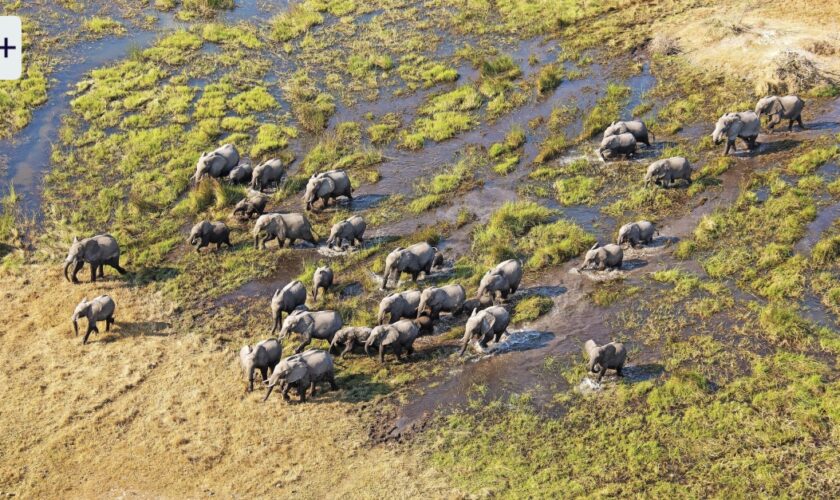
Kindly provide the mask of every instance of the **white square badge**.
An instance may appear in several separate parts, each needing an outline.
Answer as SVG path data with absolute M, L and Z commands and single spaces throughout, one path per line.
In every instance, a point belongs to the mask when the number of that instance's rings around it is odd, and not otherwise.
M 20 18 L 16 16 L 0 16 L 0 80 L 16 80 L 21 77 L 22 69 L 22 27 Z

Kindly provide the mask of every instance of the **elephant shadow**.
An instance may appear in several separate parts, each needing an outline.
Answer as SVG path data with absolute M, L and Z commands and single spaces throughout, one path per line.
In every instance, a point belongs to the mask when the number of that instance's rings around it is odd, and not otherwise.
M 631 383 L 636 383 L 658 378 L 664 371 L 664 366 L 657 363 L 647 363 L 649 364 L 633 365 L 627 365 L 622 369 L 622 374 L 625 381 Z
M 153 282 L 160 282 L 167 281 L 176 277 L 181 272 L 177 269 L 172 267 L 152 267 L 141 269 L 133 273 L 134 280 L 139 286 Z M 129 272 L 130 276 L 132 273 Z
M 353 211 L 359 211 L 378 207 L 389 196 L 378 194 L 368 194 L 366 195 L 362 195 L 354 198 L 352 202 L 348 200 L 340 202 Z
M 149 321 L 131 322 L 119 322 L 118 317 L 116 324 L 117 330 L 110 330 L 115 335 L 106 335 L 100 341 L 107 342 L 112 342 L 119 338 L 132 337 L 166 337 L 170 335 L 165 331 L 170 328 L 171 324 L 166 322 Z
M 392 391 L 391 387 L 387 384 L 375 381 L 372 375 L 367 373 L 354 373 L 338 376 L 336 382 L 339 388 L 338 390 L 325 393 L 319 391 L 320 395 L 329 394 L 335 395 L 335 398 L 323 399 L 321 401 L 326 402 L 336 399 L 343 402 L 354 403 L 365 402 L 370 401 L 380 396 L 388 394 Z M 310 401 L 316 402 L 319 401 L 318 395 Z
M 621 270 L 625 271 L 629 271 L 644 267 L 648 265 L 647 261 L 640 259 L 625 259 L 622 264 Z
M 536 296 L 549 297 L 551 298 L 559 296 L 567 292 L 567 288 L 563 286 L 534 286 L 526 289 L 520 289 L 519 292 L 521 292 L 523 298 L 531 296 Z
M 773 141 L 759 142 L 756 149 L 749 151 L 745 149 L 735 152 L 734 155 L 748 157 L 782 152 L 790 150 L 798 146 L 800 142 L 792 139 L 783 139 Z
M 358 281 L 354 281 L 349 283 L 345 284 L 339 286 L 337 291 L 339 296 L 343 299 L 358 296 L 364 292 L 364 288 L 362 284 Z

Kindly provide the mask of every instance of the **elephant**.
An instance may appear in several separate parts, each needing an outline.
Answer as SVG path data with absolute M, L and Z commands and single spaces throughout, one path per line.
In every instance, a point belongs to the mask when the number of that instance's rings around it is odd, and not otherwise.
M 235 183 L 250 183 L 252 179 L 253 167 L 250 162 L 246 160 L 231 169 L 227 177 L 230 182 Z
M 196 171 L 192 179 L 196 184 L 206 175 L 215 178 L 220 178 L 229 175 L 232 169 L 238 165 L 240 156 L 235 146 L 230 144 L 226 144 L 209 153 L 203 152 L 196 165 Z
M 389 294 L 380 301 L 378 317 L 378 325 L 393 323 L 404 318 L 416 318 L 421 295 L 420 291 L 413 290 Z
M 345 355 L 356 350 L 360 350 L 365 344 L 372 330 L 370 327 L 345 327 L 338 331 L 334 336 L 330 346 L 329 352 L 334 353 L 338 348 L 343 347 L 339 357 L 344 358 Z
M 413 344 L 419 333 L 419 328 L 416 322 L 413 320 L 404 319 L 389 325 L 379 325 L 373 328 L 365 343 L 365 352 L 370 355 L 370 347 L 375 344 L 378 345 L 380 363 L 384 363 L 384 350 L 389 347 L 396 357 L 397 361 L 401 362 L 402 352 L 405 350 L 408 356 L 412 355 L 414 351 Z
M 645 188 L 649 186 L 651 182 L 662 187 L 672 187 L 676 181 L 682 179 L 686 181 L 690 184 L 692 181 L 691 176 L 693 168 L 689 161 L 683 157 L 669 157 L 671 158 L 661 159 L 651 163 L 647 169 L 644 179 Z
M 321 339 L 331 342 L 335 333 L 343 326 L 342 318 L 337 312 L 328 310 L 315 312 L 307 311 L 295 310 L 287 316 L 283 323 L 279 337 L 281 340 L 286 338 L 290 333 L 300 333 L 303 337 L 303 341 L 294 352 L 299 353 L 308 346 L 312 339 Z
M 270 159 L 254 168 L 251 180 L 251 188 L 257 191 L 262 191 L 262 189 L 272 185 L 276 185 L 282 178 L 284 174 L 284 169 L 282 161 L 278 159 Z
M 588 367 L 588 372 L 595 373 L 599 373 L 597 381 L 600 382 L 608 369 L 614 369 L 619 377 L 623 376 L 622 372 L 626 359 L 626 350 L 622 343 L 613 342 L 599 347 L 592 339 L 585 341 L 584 347 L 585 351 L 589 358 Z
M 319 289 L 323 288 L 325 295 L 333 284 L 334 274 L 331 268 L 324 266 L 316 269 L 313 276 L 313 284 L 312 295 L 314 300 L 317 300 Z
M 274 371 L 281 358 L 282 350 L 282 345 L 278 340 L 273 338 L 262 341 L 254 346 L 246 345 L 242 347 L 239 354 L 240 358 L 240 364 L 248 381 L 247 392 L 253 391 L 254 379 L 255 370 L 259 370 L 263 381 L 268 380 L 268 369 Z
M 611 157 L 614 155 L 623 155 L 628 158 L 632 157 L 635 153 L 637 144 L 635 137 L 630 133 L 623 133 L 623 134 L 608 136 L 603 138 L 597 151 L 603 160 L 606 161 L 605 152 L 609 152 Z
M 741 138 L 747 145 L 749 151 L 756 147 L 756 140 L 760 131 L 760 123 L 758 115 L 752 111 L 746 111 L 735 113 L 727 113 L 720 117 L 716 124 L 715 129 L 712 134 L 713 139 L 715 144 L 719 144 L 726 138 L 726 145 L 724 151 L 724 155 L 728 155 L 730 148 L 734 151 L 737 151 L 735 142 L 737 138 Z
M 314 397 L 317 382 L 328 382 L 331 390 L 338 390 L 335 380 L 333 360 L 329 353 L 323 350 L 311 349 L 305 352 L 288 357 L 278 363 L 272 374 L 266 382 L 267 392 L 263 401 L 267 401 L 275 386 L 280 383 L 283 388 L 282 393 L 284 400 L 289 401 L 288 391 L 293 387 L 297 387 L 300 403 L 304 403 L 306 399 L 306 389 L 310 388 L 310 397 Z
M 249 195 L 238 202 L 233 211 L 233 215 L 242 215 L 244 218 L 249 219 L 254 215 L 259 216 L 263 214 L 269 198 L 259 193 L 249 193 Z
M 429 311 L 428 315 L 434 320 L 438 319 L 441 312 L 448 312 L 454 315 L 460 313 L 464 305 L 466 298 L 466 293 L 464 287 L 459 284 L 454 284 L 441 287 L 430 287 L 423 290 L 421 294 L 420 304 L 418 306 L 417 315 L 418 319 L 428 308 Z
M 256 221 L 253 231 L 254 242 L 255 248 L 265 248 L 266 242 L 276 239 L 280 248 L 284 247 L 286 239 L 290 240 L 290 246 L 294 244 L 298 239 L 317 244 L 317 240 L 312 230 L 311 225 L 307 218 L 303 214 L 297 213 L 271 213 L 261 215 Z M 259 236 L 261 232 L 265 232 L 264 238 L 260 241 Z
M 589 269 L 603 270 L 606 268 L 612 268 L 619 269 L 623 261 L 623 250 L 619 245 L 613 244 L 609 244 L 601 246 L 596 242 L 586 254 L 582 266 L 578 268 L 578 271 Z
M 340 249 L 346 241 L 351 247 L 357 242 L 360 247 L 363 243 L 363 236 L 366 229 L 366 223 L 363 217 L 356 215 L 337 223 L 332 226 L 329 237 L 326 242 L 329 249 L 337 245 Z
M 100 278 L 104 278 L 104 264 L 116 269 L 121 274 L 126 274 L 126 270 L 119 265 L 120 249 L 115 238 L 107 233 L 80 240 L 75 236 L 65 260 L 64 273 L 65 278 L 73 283 L 78 283 L 77 274 L 82 268 L 85 263 L 89 263 L 91 268 L 91 281 L 95 283 L 97 276 L 97 270 Z M 74 267 L 72 273 L 68 278 L 68 270 L 72 263 Z
M 421 271 L 427 275 L 430 273 L 439 251 L 424 241 L 405 248 L 399 247 L 391 252 L 386 258 L 383 276 L 382 290 L 386 289 L 389 278 L 395 273 L 397 282 L 402 273 L 410 273 L 415 283 Z
M 106 332 L 110 331 L 110 326 L 115 322 L 114 315 L 116 305 L 113 299 L 107 295 L 101 295 L 88 302 L 86 297 L 77 305 L 71 318 L 76 337 L 78 334 L 78 319 L 82 317 L 87 318 L 88 324 L 83 340 L 85 345 L 91 332 L 100 333 L 95 323 L 102 321 L 106 321 Z
M 414 319 L 414 323 L 418 326 L 418 337 L 423 336 L 434 335 L 434 320 L 429 316 L 424 314 Z
M 273 335 L 277 329 L 282 326 L 282 316 L 283 312 L 290 314 L 306 302 L 306 291 L 302 282 L 295 280 L 286 285 L 281 289 L 275 291 L 271 300 L 271 307 L 273 319 L 273 327 L 270 333 Z
M 504 333 L 505 333 L 510 322 L 510 313 L 503 307 L 497 306 L 493 306 L 481 311 L 473 310 L 466 324 L 460 355 L 463 356 L 470 341 L 474 338 L 479 339 L 479 344 L 483 349 L 487 349 L 487 344 L 492 337 L 497 344 Z
M 649 147 L 651 146 L 649 138 L 649 135 L 654 135 L 653 133 L 648 131 L 646 124 L 640 120 L 633 120 L 629 121 L 623 121 L 613 122 L 604 132 L 603 137 L 605 138 L 610 136 L 628 133 L 632 134 L 638 143 L 642 143 Z
M 517 259 L 509 259 L 499 264 L 493 269 L 489 271 L 482 277 L 477 294 L 476 300 L 480 300 L 489 291 L 494 301 L 499 293 L 504 301 L 507 299 L 508 295 L 516 292 L 519 286 L 523 274 L 521 261 Z
M 770 96 L 760 99 L 756 105 L 754 113 L 760 118 L 762 114 L 767 114 L 770 119 L 768 126 L 771 130 L 784 119 L 790 120 L 788 130 L 791 131 L 793 126 L 794 121 L 797 121 L 801 129 L 805 130 L 802 120 L 801 113 L 806 101 L 795 95 L 788 95 L 783 97 L 775 96 Z
M 350 180 L 347 174 L 344 170 L 333 170 L 314 175 L 308 180 L 304 196 L 304 200 L 307 210 L 311 210 L 315 201 L 319 200 L 323 200 L 323 207 L 326 207 L 331 199 L 336 199 L 341 196 L 346 196 L 352 203 L 352 188 Z
M 218 251 L 223 243 L 229 248 L 233 247 L 229 239 L 230 229 L 222 222 L 210 222 L 205 220 L 196 224 L 191 230 L 188 240 L 190 245 L 196 245 L 196 251 L 200 253 L 200 249 L 212 243 L 217 244 Z
M 636 247 L 641 243 L 646 244 L 652 242 L 654 234 L 658 234 L 654 224 L 645 220 L 624 224 L 620 229 L 617 241 L 617 245 L 623 245 L 628 242 L 632 247 Z

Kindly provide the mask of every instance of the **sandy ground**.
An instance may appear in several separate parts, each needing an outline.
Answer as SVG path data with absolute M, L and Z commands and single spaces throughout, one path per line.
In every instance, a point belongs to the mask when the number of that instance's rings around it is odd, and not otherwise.
M 246 395 L 234 352 L 172 324 L 171 306 L 147 288 L 131 288 L 113 280 L 97 285 L 69 285 L 54 268 L 32 268 L 37 278 L 1 278 L 2 297 L 14 315 L 5 315 L 0 332 L 0 397 L 3 403 L 0 413 L 0 493 L 14 492 L 25 497 L 203 496 L 213 494 L 228 496 L 277 494 L 308 498 L 331 496 L 380 497 L 451 496 L 434 471 L 420 468 L 410 448 L 368 445 L 364 415 L 356 410 L 359 403 L 342 402 L 340 393 L 323 394 L 307 405 L 287 404 L 278 396 L 262 404 L 262 391 Z M 73 334 L 68 314 L 86 293 L 90 299 L 96 293 L 108 293 L 117 301 L 116 326 L 110 334 L 94 334 L 86 347 Z M 348 467 L 347 460 L 365 467 Z

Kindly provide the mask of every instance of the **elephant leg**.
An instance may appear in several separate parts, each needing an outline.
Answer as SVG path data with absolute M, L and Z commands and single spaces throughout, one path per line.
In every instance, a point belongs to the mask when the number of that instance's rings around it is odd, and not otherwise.
M 335 377 L 332 373 L 327 376 L 327 380 L 330 385 L 330 391 L 334 391 L 338 390 L 338 387 L 335 381 Z
M 77 274 L 82 268 L 84 264 L 84 261 L 80 260 L 75 265 L 73 270 L 71 274 L 71 281 L 74 283 L 79 283 L 79 280 L 77 278 Z
M 92 263 L 90 264 L 91 274 L 91 282 L 96 282 L 96 280 L 97 276 L 96 275 L 98 266 Z
M 622 372 L 623 368 L 623 364 L 621 365 L 619 365 L 616 369 L 616 373 L 618 377 L 623 377 L 623 373 Z
M 291 384 L 284 384 L 281 394 L 282 396 L 285 401 L 289 401 L 290 399 L 289 394 L 288 394 L 291 388 Z
M 313 380 L 310 382 L 309 389 L 309 396 L 313 398 L 316 394 L 316 382 L 317 381 Z
M 104 263 L 100 263 L 98 266 L 98 277 L 100 278 L 104 278 Z
M 301 403 L 305 403 L 306 399 L 306 391 L 307 387 L 300 383 L 298 383 L 298 387 L 299 401 Z
M 127 272 L 126 270 L 119 265 L 119 258 L 115 258 L 113 259 L 107 263 L 108 265 L 116 270 L 122 275 L 126 274 Z
M 607 369 L 605 365 L 602 365 L 597 379 L 598 383 L 600 383 L 603 377 L 606 373 Z
M 494 336 L 494 343 L 499 343 L 500 340 L 504 332 L 496 332 Z
M 789 122 L 788 132 L 792 131 L 793 126 L 794 122 L 794 119 L 790 119 Z
M 86 344 L 88 339 L 91 332 L 96 330 L 95 324 L 93 324 L 89 323 L 85 335 L 83 339 L 83 345 Z
M 271 332 L 272 337 L 273 336 L 280 324 L 280 319 L 282 316 L 282 312 L 281 310 L 275 318 Z
M 730 150 L 733 146 L 731 141 L 727 141 L 724 151 L 724 156 L 728 155 Z
M 796 120 L 799 126 L 802 130 L 806 130 L 806 128 L 803 123 L 802 119 L 801 114 L 796 117 Z
M 768 127 L 771 131 L 781 120 L 781 119 L 778 115 L 774 115 L 770 120 L 768 123 Z
M 217 247 L 217 251 L 219 251 L 221 248 L 222 243 L 221 241 L 216 243 Z
M 402 353 L 402 347 L 398 342 L 394 344 L 393 351 L 398 362 L 402 362 L 403 360 L 401 359 Z
M 264 381 L 268 380 L 268 367 L 261 367 L 260 370 L 259 368 L 262 379 L 262 381 Z
M 412 281 L 416 283 L 418 279 L 420 273 L 419 271 L 417 272 L 413 272 L 412 275 Z
M 110 331 L 110 327 L 113 321 L 113 318 L 109 317 L 110 318 L 106 318 L 106 332 L 108 332 Z
M 384 345 L 381 343 L 380 342 L 379 349 L 379 360 L 381 364 L 384 364 Z
M 306 335 L 304 338 L 303 342 L 299 345 L 295 352 L 298 354 L 302 352 L 309 345 L 311 341 L 311 335 Z
M 346 341 L 344 350 L 341 353 L 339 357 L 344 358 L 346 354 L 347 354 L 352 351 L 355 345 L 355 343 L 353 339 Z

